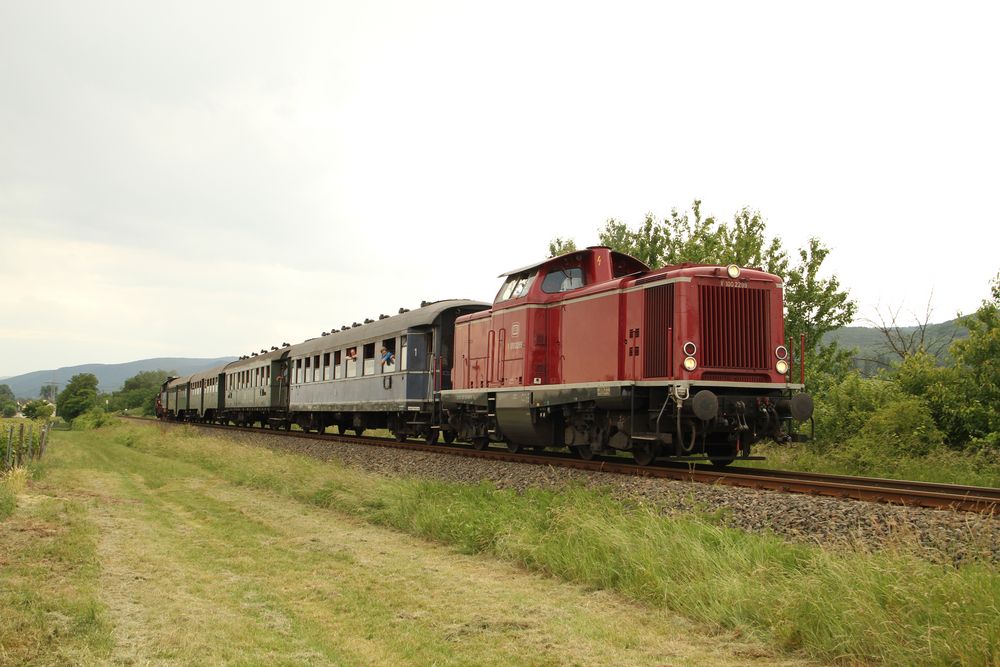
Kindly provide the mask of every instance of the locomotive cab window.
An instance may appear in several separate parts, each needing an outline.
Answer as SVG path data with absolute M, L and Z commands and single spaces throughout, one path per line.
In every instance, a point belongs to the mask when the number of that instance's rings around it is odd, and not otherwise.
M 407 335 L 400 336 L 400 345 L 399 366 L 401 371 L 407 371 L 407 354 L 408 350 L 407 343 Z
M 550 294 L 571 291 L 585 286 L 585 277 L 583 269 L 579 267 L 572 267 L 570 268 L 558 269 L 550 271 L 543 280 L 541 288 L 543 292 Z
M 524 273 L 508 276 L 497 295 L 494 303 L 520 298 L 526 295 L 537 274 L 536 270 L 528 273 Z

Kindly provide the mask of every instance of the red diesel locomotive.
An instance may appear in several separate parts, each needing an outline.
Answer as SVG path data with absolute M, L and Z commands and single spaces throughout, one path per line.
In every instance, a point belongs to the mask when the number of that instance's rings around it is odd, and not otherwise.
M 591 247 L 508 272 L 491 309 L 457 318 L 455 327 L 451 389 L 441 392 L 442 426 L 479 447 L 504 441 L 510 449 L 568 447 L 584 458 L 616 451 L 630 451 L 639 464 L 648 464 L 657 458 L 707 460 L 719 466 L 750 456 L 750 445 L 762 435 L 781 441 L 791 437 L 793 422 L 811 419 L 813 403 L 800 384 L 789 382 L 790 360 L 783 329 L 783 286 L 779 277 L 759 270 L 730 266 L 682 264 L 652 271 L 637 259 L 602 247 Z

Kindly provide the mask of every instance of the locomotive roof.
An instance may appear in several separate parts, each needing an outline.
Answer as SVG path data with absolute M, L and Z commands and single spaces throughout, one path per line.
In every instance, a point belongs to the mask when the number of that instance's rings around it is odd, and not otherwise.
M 501 278 L 529 271 L 540 267 L 544 265 L 573 255 L 591 250 L 608 248 L 605 246 L 591 246 L 583 250 L 576 250 L 542 260 L 529 265 L 502 273 L 497 277 Z M 630 255 L 611 250 L 611 256 L 613 260 L 625 259 L 630 260 L 641 266 L 644 271 L 650 271 L 649 267 L 644 263 Z
M 426 306 L 346 330 L 332 332 L 330 335 L 307 340 L 291 347 L 292 351 L 295 355 L 315 353 L 319 351 L 355 345 L 372 339 L 402 332 L 414 327 L 431 325 L 445 310 L 464 307 L 483 311 L 491 306 L 487 303 L 471 300 L 452 299 L 434 302 Z

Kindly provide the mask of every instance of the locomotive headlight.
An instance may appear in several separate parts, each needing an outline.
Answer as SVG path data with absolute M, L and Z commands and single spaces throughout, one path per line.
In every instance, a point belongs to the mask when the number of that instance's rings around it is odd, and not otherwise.
M 688 341 L 683 346 L 683 350 L 684 354 L 690 357 L 695 355 L 697 351 L 697 347 L 694 342 Z
M 787 359 L 788 355 L 788 351 L 786 347 L 780 344 L 775 350 L 775 355 L 777 359 L 783 360 Z
M 694 371 L 697 367 L 697 362 L 695 358 L 691 356 L 689 356 L 684 359 L 683 365 L 686 371 Z
M 775 367 L 777 372 L 782 375 L 786 375 L 789 369 L 789 365 L 787 361 L 783 359 L 779 359 L 776 363 Z
M 728 265 L 727 270 L 728 276 L 733 279 L 737 279 L 741 275 L 741 271 L 740 267 L 734 264 L 730 264 L 732 265 Z

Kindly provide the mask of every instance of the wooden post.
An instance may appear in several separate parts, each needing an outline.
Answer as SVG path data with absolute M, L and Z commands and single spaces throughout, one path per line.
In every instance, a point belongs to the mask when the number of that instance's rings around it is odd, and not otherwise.
M 20 467 L 22 463 L 23 452 L 24 446 L 24 438 L 25 432 L 24 425 L 22 422 L 19 426 L 19 430 L 18 443 L 15 460 L 16 460 L 16 466 Z
M 43 425 L 40 441 L 38 455 L 38 459 L 41 460 L 45 450 L 49 433 L 51 429 L 51 422 L 47 422 Z
M 4 470 L 10 469 L 12 460 L 13 438 L 14 426 L 10 425 L 8 430 L 7 445 L 5 455 L 5 463 Z
M 29 461 L 33 459 L 34 451 L 33 433 L 34 425 L 33 424 L 29 424 L 27 437 L 26 459 Z

